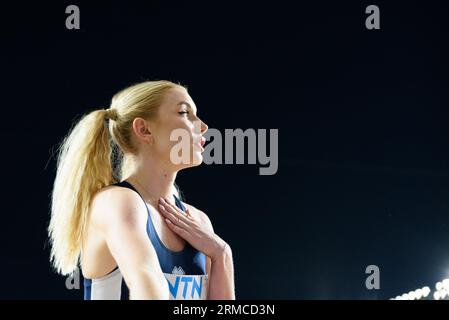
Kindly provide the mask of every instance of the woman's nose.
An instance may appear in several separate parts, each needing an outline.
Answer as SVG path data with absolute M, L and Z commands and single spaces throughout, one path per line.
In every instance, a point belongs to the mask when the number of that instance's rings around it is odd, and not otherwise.
M 200 120 L 200 130 L 201 134 L 204 134 L 208 129 L 208 128 L 207 124 L 202 121 L 198 116 L 197 118 L 199 122 Z
M 208 129 L 207 123 L 206 125 L 202 120 L 201 122 L 201 133 L 204 134 Z

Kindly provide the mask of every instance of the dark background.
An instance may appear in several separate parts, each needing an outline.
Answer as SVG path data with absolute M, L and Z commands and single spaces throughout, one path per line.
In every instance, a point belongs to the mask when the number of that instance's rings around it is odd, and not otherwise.
M 51 189 L 55 173 L 54 147 L 68 131 L 74 119 L 93 109 L 107 108 L 113 94 L 124 87 L 143 80 L 166 79 L 187 85 L 202 118 L 211 127 L 222 130 L 229 128 L 279 128 L 279 170 L 275 176 L 258 176 L 258 165 L 205 165 L 178 173 L 178 182 L 188 201 L 206 212 L 212 219 L 216 232 L 232 246 L 234 255 L 237 299 L 386 299 L 449 277 L 449 169 L 448 88 L 449 82 L 448 43 L 449 3 L 445 1 L 338 1 L 249 3 L 222 1 L 187 2 L 159 1 L 91 1 L 19 2 L 0 5 L 1 62 L 2 212 L 0 239 L 0 299 L 81 299 L 83 290 L 66 290 L 65 280 L 50 269 L 46 241 Z M 366 30 L 364 9 L 372 3 L 380 7 L 381 30 Z M 65 8 L 71 4 L 79 5 L 81 13 L 81 30 L 67 30 Z M 367 290 L 365 268 L 372 263 L 380 267 L 380 290 Z

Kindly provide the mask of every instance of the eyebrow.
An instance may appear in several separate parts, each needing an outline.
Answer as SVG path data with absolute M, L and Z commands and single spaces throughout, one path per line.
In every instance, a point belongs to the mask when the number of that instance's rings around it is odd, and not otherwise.
M 180 102 L 176 105 L 180 105 L 184 104 L 189 108 L 192 110 L 194 110 L 192 106 L 186 101 L 182 101 Z M 195 110 L 195 114 L 197 113 L 196 111 L 198 110 Z

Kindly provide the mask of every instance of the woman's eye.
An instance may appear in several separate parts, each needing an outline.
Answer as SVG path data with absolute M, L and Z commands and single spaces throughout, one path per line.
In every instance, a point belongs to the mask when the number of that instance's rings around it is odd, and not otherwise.
M 179 114 L 187 114 L 190 112 L 186 111 L 183 111 L 179 112 Z

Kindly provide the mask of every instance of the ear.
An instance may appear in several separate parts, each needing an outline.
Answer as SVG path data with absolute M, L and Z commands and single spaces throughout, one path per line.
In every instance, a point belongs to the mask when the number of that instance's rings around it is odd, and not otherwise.
M 140 141 L 148 143 L 152 142 L 153 137 L 151 131 L 149 124 L 150 123 L 142 118 L 138 117 L 133 120 L 132 126 L 134 133 L 139 141 Z

